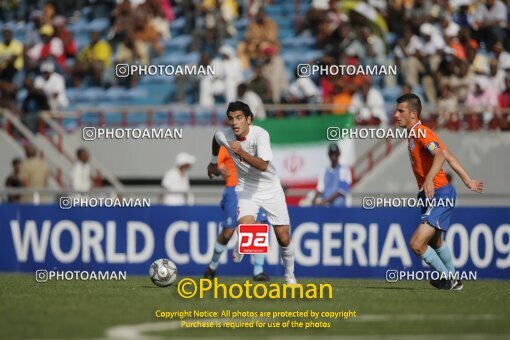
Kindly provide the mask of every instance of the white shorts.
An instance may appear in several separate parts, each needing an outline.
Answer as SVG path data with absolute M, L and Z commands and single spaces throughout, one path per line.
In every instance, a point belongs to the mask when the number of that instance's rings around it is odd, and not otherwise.
M 280 184 L 274 186 L 276 187 L 261 191 L 259 190 L 255 191 L 247 190 L 236 191 L 238 199 L 238 220 L 245 216 L 252 216 L 256 219 L 259 211 L 261 208 L 265 210 L 269 221 L 273 226 L 284 225 L 290 225 L 290 219 L 288 213 L 284 192 Z

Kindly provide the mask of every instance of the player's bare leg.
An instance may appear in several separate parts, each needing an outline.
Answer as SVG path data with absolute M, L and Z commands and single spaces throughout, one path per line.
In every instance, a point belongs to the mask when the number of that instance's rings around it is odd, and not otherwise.
M 436 230 L 435 228 L 426 223 L 421 223 L 415 231 L 411 238 L 409 245 L 414 254 L 421 257 L 427 250 L 428 245 L 431 239 L 434 237 Z
M 296 279 L 294 275 L 294 247 L 291 241 L 290 230 L 290 225 L 275 225 L 273 228 L 279 244 L 280 246 L 280 255 L 284 265 L 285 269 L 285 276 L 284 274 L 285 283 L 290 284 L 295 284 L 297 283 Z
M 255 222 L 255 217 L 251 215 L 247 215 L 242 217 L 238 220 L 238 224 L 254 224 Z M 239 263 L 243 260 L 244 254 L 240 254 L 239 251 L 238 246 L 235 246 L 232 254 L 233 256 L 233 260 L 235 263 Z M 236 230 L 237 232 L 237 227 Z
M 223 245 L 227 245 L 229 241 L 233 235 L 235 231 L 235 228 L 223 228 L 221 233 L 220 234 L 217 239 L 218 242 Z
M 436 236 L 437 229 L 427 223 L 423 223 L 418 226 L 411 239 L 410 244 L 411 250 L 431 267 L 442 275 L 446 275 L 448 271 L 445 265 L 434 249 L 429 244 L 432 239 Z M 451 280 L 445 280 L 439 288 L 451 290 L 454 283 Z

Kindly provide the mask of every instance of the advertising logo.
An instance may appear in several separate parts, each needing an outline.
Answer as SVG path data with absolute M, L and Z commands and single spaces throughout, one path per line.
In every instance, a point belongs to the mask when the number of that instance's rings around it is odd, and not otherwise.
M 268 237 L 269 227 L 267 224 L 240 224 L 239 227 L 239 240 L 238 245 L 240 254 L 267 254 L 269 249 L 268 245 L 269 241 Z

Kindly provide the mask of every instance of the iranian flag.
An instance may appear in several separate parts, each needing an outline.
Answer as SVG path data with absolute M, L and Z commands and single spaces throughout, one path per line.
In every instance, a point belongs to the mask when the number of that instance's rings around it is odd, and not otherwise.
M 327 135 L 328 128 L 352 128 L 354 124 L 354 116 L 350 114 L 334 115 L 290 118 L 281 119 L 275 118 L 255 122 L 255 124 L 269 131 L 273 153 L 273 163 L 276 167 L 279 178 L 284 186 L 299 187 L 314 187 L 321 171 L 329 164 L 328 147 L 331 143 L 337 143 L 341 150 L 341 165 L 350 166 L 354 163 L 354 148 L 351 140 L 328 140 Z

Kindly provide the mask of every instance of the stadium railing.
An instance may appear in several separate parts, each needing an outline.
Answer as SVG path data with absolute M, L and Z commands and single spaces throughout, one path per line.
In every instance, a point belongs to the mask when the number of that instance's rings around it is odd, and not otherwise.
M 140 125 L 149 126 L 167 125 L 172 126 L 183 126 L 220 125 L 224 124 L 226 104 L 220 104 L 210 107 L 202 107 L 198 105 L 180 104 L 167 105 L 135 105 L 81 106 L 77 109 L 72 111 L 40 112 L 46 114 L 67 130 L 71 130 L 87 126 L 95 126 L 124 127 Z M 264 105 L 265 110 L 272 116 L 284 118 L 286 116 L 300 116 L 326 114 L 342 114 L 348 112 L 349 105 L 323 104 L 311 103 L 309 104 L 268 104 Z M 476 130 L 484 127 L 477 122 L 486 112 L 493 113 L 495 118 L 504 118 L 510 114 L 510 108 L 502 109 L 495 109 L 491 107 L 478 107 L 460 106 L 458 110 L 450 113 L 459 115 L 459 126 L 444 126 L 452 130 Z M 439 114 L 436 106 L 428 105 L 423 108 L 423 117 L 432 124 L 436 125 Z M 391 123 L 395 107 L 395 104 L 386 104 L 385 110 Z M 45 125 L 39 125 L 40 132 L 45 129 Z M 494 128 L 503 127 L 496 124 Z
M 95 188 L 87 192 L 71 190 L 53 189 L 7 188 L 0 190 L 0 203 L 8 203 L 8 196 L 19 195 L 24 197 L 23 203 L 37 205 L 42 203 L 51 204 L 58 204 L 59 200 L 66 197 L 100 198 L 128 198 L 149 199 L 152 205 L 163 204 L 163 197 L 168 194 L 184 194 L 186 198 L 195 197 L 195 205 L 218 205 L 221 198 L 221 194 L 222 190 L 207 190 L 203 188 L 193 188 L 188 192 L 169 192 L 162 188 L 126 188 L 118 189 L 111 187 L 105 187 L 103 188 Z M 495 206 L 510 207 L 510 194 L 506 193 L 492 193 L 484 194 L 482 200 L 480 195 L 476 193 L 457 193 L 457 204 L 461 206 Z M 400 193 L 384 194 L 378 193 L 354 193 L 350 194 L 352 201 L 352 206 L 357 207 L 362 206 L 362 200 L 367 197 L 383 197 L 387 199 L 407 199 L 416 198 L 416 192 L 404 192 Z M 302 197 L 309 193 L 310 189 L 293 189 L 291 188 L 284 191 L 288 200 L 294 197 Z M 309 203 L 302 201 L 301 206 L 309 206 Z M 31 197 L 30 201 L 27 197 Z

